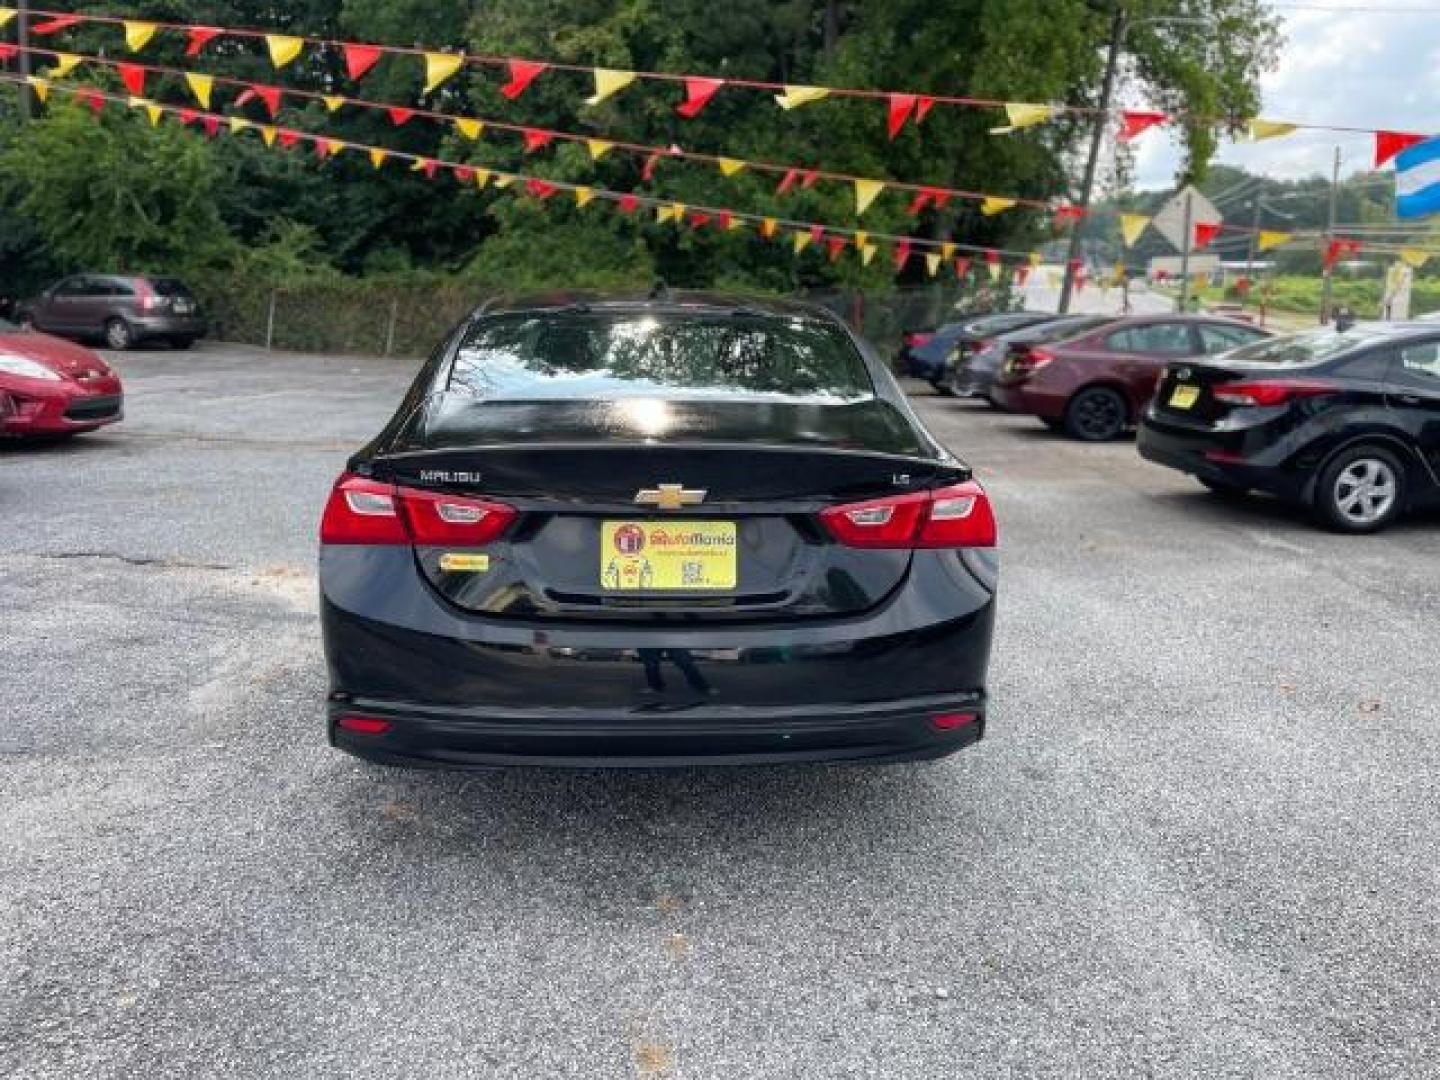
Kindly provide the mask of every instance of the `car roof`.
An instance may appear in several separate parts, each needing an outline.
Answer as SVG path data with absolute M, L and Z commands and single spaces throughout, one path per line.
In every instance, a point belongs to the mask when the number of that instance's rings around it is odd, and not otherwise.
M 841 322 L 833 312 L 814 304 L 774 297 L 763 297 L 707 291 L 638 290 L 629 291 L 566 290 L 549 292 L 501 294 L 490 298 L 476 308 L 473 318 L 525 312 L 541 312 L 580 308 L 617 313 L 639 311 L 676 314 L 755 314 L 787 319 L 801 318 Z

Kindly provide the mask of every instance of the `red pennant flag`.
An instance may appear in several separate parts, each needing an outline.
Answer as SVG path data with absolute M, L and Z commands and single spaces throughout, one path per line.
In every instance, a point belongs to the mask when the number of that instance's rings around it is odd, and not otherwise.
M 687 100 L 676 108 L 678 115 L 691 120 L 703 110 L 724 83 L 722 79 L 699 77 L 689 77 L 685 79 Z
M 178 119 L 182 126 L 190 126 L 197 122 L 199 118 L 199 114 L 197 110 L 187 107 L 181 107 L 178 111 Z
M 787 170 L 776 189 L 775 195 L 784 195 L 793 187 L 799 178 L 799 170 L 792 168 Z
M 618 201 L 618 206 L 621 211 L 626 214 L 632 214 L 639 208 L 640 202 L 638 197 L 632 194 L 625 194 Z
M 525 187 L 527 193 L 541 200 L 547 199 L 553 196 L 558 190 L 557 186 L 544 180 L 531 178 L 526 180 Z
M 733 223 L 734 219 L 733 214 L 729 211 L 723 211 L 717 216 L 716 227 L 721 231 L 729 231 Z
M 823 241 L 824 235 L 824 226 L 819 224 L 815 224 L 810 227 L 809 232 L 813 243 L 819 244 Z
M 145 68 L 136 64 L 120 62 L 115 65 L 128 92 L 133 96 L 140 97 L 144 95 L 145 84 L 147 72 Z
M 954 265 L 957 278 L 964 279 L 969 273 L 972 263 L 971 257 L 960 257 L 955 259 Z
M 0 63 L 5 63 L 16 58 L 19 54 L 19 48 L 17 45 L 0 42 Z
M 1196 249 L 1204 249 L 1221 232 L 1221 224 L 1216 222 L 1197 222 L 1194 226 L 1194 245 Z
M 57 34 L 77 25 L 83 21 L 82 17 L 73 15 L 62 15 L 51 20 L 30 26 L 30 34 L 39 37 Z
M 514 100 L 520 96 L 540 74 L 544 72 L 549 65 L 545 63 L 511 59 L 507 62 L 511 78 L 507 84 L 500 88 L 500 93 L 509 100 Z
M 1330 270 L 1347 254 L 1357 254 L 1361 249 L 1361 241 L 1345 239 L 1333 239 L 1328 244 L 1325 251 L 1323 260 L 1325 269 Z
M 438 162 L 431 159 L 423 159 L 420 170 L 425 175 L 427 179 L 434 179 L 438 171 Z
M 1119 142 L 1124 143 L 1132 141 L 1145 131 L 1168 120 L 1167 113 L 1144 110 L 1123 110 L 1122 115 L 1122 126 L 1117 138 Z
M 394 106 L 386 110 L 395 127 L 403 126 L 411 120 L 415 114 L 415 110 L 410 108 Z
M 206 115 L 202 120 L 203 127 L 207 137 L 214 138 L 219 134 L 221 121 L 220 117 L 213 115 Z
M 916 194 L 907 208 L 906 213 L 911 216 L 918 216 L 932 201 L 934 197 L 932 192 L 927 190 L 923 190 Z
M 1026 283 L 1030 274 L 1031 266 L 1022 264 L 1015 269 L 1015 282 L 1018 287 L 1023 287 Z
M 1375 133 L 1375 167 L 1379 168 L 1405 149 L 1425 140 L 1426 136 L 1419 134 L 1382 130 Z
M 907 239 L 902 239 L 896 246 L 893 255 L 893 259 L 894 265 L 897 271 L 902 270 L 909 259 L 911 254 L 911 242 Z
M 902 129 L 917 107 L 918 101 L 917 95 L 900 93 L 890 93 L 889 98 L 888 120 L 887 129 L 889 139 L 893 141 Z
M 829 261 L 833 262 L 837 261 L 847 246 L 849 241 L 846 237 L 831 237 L 826 240 Z
M 689 215 L 691 227 L 698 230 L 710 222 L 713 219 L 709 213 L 699 211 L 695 211 Z
M 280 110 L 282 98 L 282 91 L 279 87 L 260 85 L 252 85 L 241 95 L 236 104 L 244 104 L 251 96 L 259 98 L 265 105 L 272 119 L 277 116 Z
M 100 115 L 104 108 L 105 102 L 103 98 L 97 91 L 91 90 L 87 90 L 79 93 L 77 96 L 81 101 L 89 107 L 96 116 Z
M 454 170 L 454 174 L 457 180 L 463 184 L 468 184 L 474 181 L 475 173 L 474 168 L 467 166 L 457 166 Z
M 187 46 L 185 55 L 190 58 L 198 57 L 207 44 L 221 36 L 222 31 L 216 28 L 202 27 L 190 27 L 187 32 L 189 40 Z
M 1054 208 L 1053 217 L 1054 224 L 1057 229 L 1062 227 L 1066 224 L 1078 221 L 1085 216 L 1085 210 L 1081 207 L 1069 204 L 1065 204 Z
M 286 129 L 281 129 L 278 134 L 278 140 L 282 148 L 287 149 L 293 148 L 300 141 L 300 135 L 297 131 Z
M 316 137 L 313 141 L 313 146 L 315 157 L 323 161 L 330 155 L 330 140 Z
M 644 183 L 650 182 L 654 177 L 661 155 L 658 153 L 653 153 L 648 156 L 642 169 L 641 178 Z
M 985 260 L 988 266 L 998 266 L 1001 260 L 998 250 L 989 249 L 985 251 Z
M 527 128 L 522 130 L 522 134 L 525 145 L 525 153 L 532 153 L 545 147 L 553 140 L 554 132 L 544 130 Z
M 937 101 L 934 97 L 926 96 L 921 95 L 918 100 L 915 121 L 917 125 L 924 121 L 924 120 Z
M 380 59 L 384 52 L 379 47 L 356 44 L 344 44 L 342 48 L 344 55 L 348 76 L 353 81 L 357 81 L 370 71 Z
M 809 189 L 813 187 L 818 179 L 818 170 L 808 170 L 803 173 L 801 185 L 803 189 Z

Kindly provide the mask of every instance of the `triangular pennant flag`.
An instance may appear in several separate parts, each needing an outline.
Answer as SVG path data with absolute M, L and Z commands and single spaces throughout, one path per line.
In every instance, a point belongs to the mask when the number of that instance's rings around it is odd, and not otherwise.
M 186 83 L 201 106 L 206 109 L 211 108 L 213 85 L 214 81 L 212 76 L 188 71 L 185 76 Z
M 420 157 L 415 160 L 411 167 L 410 171 L 423 173 L 427 179 L 433 179 L 436 175 L 438 171 L 438 162 L 428 158 Z
M 124 86 L 131 95 L 143 95 L 147 74 L 146 69 L 139 65 L 121 62 L 115 65 Z
M 522 132 L 526 153 L 532 153 L 547 146 L 554 138 L 554 132 L 539 129 L 525 128 Z
M 793 86 L 787 85 L 783 94 L 774 96 L 776 101 L 783 109 L 789 110 L 803 106 L 823 99 L 829 95 L 830 90 L 826 88 L 809 86 Z
M 1287 232 L 1263 230 L 1258 233 L 1257 244 L 1259 252 L 1265 252 L 1289 242 L 1292 238 L 1292 234 Z
M 130 52 L 140 52 L 150 43 L 159 28 L 157 23 L 134 20 L 124 20 L 123 25 L 127 48 Z
M 915 110 L 918 102 L 918 95 L 901 93 L 890 93 L 889 99 L 887 131 L 889 139 L 893 141 L 902 129 Z
M 232 116 L 228 118 L 228 124 L 229 130 L 232 135 L 237 135 L 255 126 L 252 122 L 244 118 Z
M 164 115 L 164 109 L 159 105 L 150 101 L 144 107 L 152 127 L 158 127 Z
M 956 259 L 954 263 L 955 271 L 958 279 L 963 279 L 967 277 L 970 271 L 972 263 L 972 259 L 968 257 L 962 257 Z
M 425 93 L 431 93 L 458 72 L 464 64 L 465 58 L 457 54 L 426 52 L 425 57 L 425 66 L 426 76 Z
M 1423 250 L 1410 248 L 1400 250 L 1399 255 L 1402 260 L 1413 268 L 1419 269 L 1429 260 L 1430 254 Z
M 929 276 L 934 277 L 938 274 L 942 261 L 942 256 L 936 252 L 931 252 L 924 255 Z
M 773 238 L 778 228 L 778 219 L 767 217 L 762 219 L 759 229 L 760 234 L 767 239 Z
M 632 194 L 624 194 L 618 201 L 617 205 L 620 211 L 625 214 L 633 214 L 638 210 L 640 203 L 639 198 Z
M 54 66 L 49 73 L 51 77 L 62 78 L 72 73 L 84 58 L 75 54 L 63 53 L 55 53 L 54 58 Z
M 904 266 L 908 262 L 911 252 L 911 241 L 908 239 L 902 239 L 896 246 L 894 251 L 893 258 L 894 266 L 897 271 L 903 270 Z
M 594 198 L 594 193 L 592 188 L 584 186 L 579 186 L 574 189 L 574 195 L 577 208 L 582 208 L 589 204 Z
M 1297 128 L 1296 124 L 1286 122 L 1260 119 L 1253 119 L 1247 125 L 1247 135 L 1249 141 L 1256 142 L 1284 136 L 1294 132 Z
M 870 243 L 861 243 L 856 245 L 860 251 L 862 265 L 867 266 L 870 264 L 878 250 L 878 246 Z
M 1058 111 L 1056 107 L 1047 105 L 1020 103 L 1006 103 L 1004 107 L 1009 121 L 1008 125 L 991 129 L 991 134 L 1005 134 L 1042 123 L 1052 118 Z
M 676 113 L 687 119 L 692 119 L 702 111 L 714 96 L 720 87 L 724 85 L 724 80 L 704 77 L 687 77 L 685 81 L 687 97 L 685 102 L 676 107 Z
M 833 262 L 837 261 L 849 242 L 845 237 L 829 237 L 826 241 L 827 256 L 829 261 Z
M 1038 252 L 1032 252 L 1029 256 L 1029 264 L 1032 269 L 1038 269 L 1043 263 L 1043 255 Z
M 222 35 L 223 31 L 217 28 L 196 26 L 187 29 L 188 41 L 185 55 L 189 58 L 196 58 L 209 43 Z
M 1119 142 L 1124 143 L 1132 141 L 1145 131 L 1168 120 L 1168 115 L 1162 112 L 1139 110 L 1123 110 L 1122 115 L 1122 125 L 1117 137 Z
M 717 228 L 723 231 L 731 231 L 740 227 L 742 223 L 731 211 L 726 210 L 720 212 L 717 218 Z
M 673 220 L 678 222 L 683 221 L 685 206 L 679 202 L 657 207 L 656 214 L 657 223 L 665 223 Z
M 248 88 L 251 92 L 263 102 L 272 118 L 278 116 L 282 100 L 282 92 L 280 88 L 272 86 L 255 85 Z
M 690 225 L 693 230 L 698 230 L 702 228 L 713 219 L 709 213 L 701 211 L 692 211 L 689 216 Z
M 868 244 L 869 240 L 868 232 L 862 230 L 858 230 L 853 234 L 854 243 L 857 249 L 862 249 Z
M 718 166 L 723 176 L 728 177 L 733 176 L 743 170 L 746 166 L 746 162 L 737 159 L 721 157 L 717 159 Z
M 1363 246 L 1359 240 L 1337 238 L 1330 241 L 1327 246 L 1323 258 L 1323 265 L 1327 270 L 1331 269 L 1347 254 L 1358 254 Z
M 595 93 L 585 100 L 585 104 L 592 106 L 599 104 L 634 82 L 637 76 L 635 72 L 602 68 L 596 68 L 593 72 L 595 87 Z
M 648 183 L 653 179 L 661 156 L 659 152 L 655 152 L 648 155 L 642 168 L 641 175 L 642 182 Z
M 260 125 L 259 129 L 262 139 L 267 147 L 273 147 L 278 137 L 278 131 L 273 125 Z
M 92 90 L 82 90 L 76 96 L 79 101 L 88 106 L 95 115 L 99 116 L 105 107 L 106 101 L 99 92 Z
M 1012 208 L 1017 204 L 1017 200 L 1006 198 L 990 196 L 983 199 L 980 209 L 983 216 L 994 216 Z
M 589 153 L 593 161 L 598 161 L 614 148 L 614 143 L 609 141 L 597 139 L 586 139 L 586 145 Z
M 335 113 L 346 104 L 347 100 L 345 97 L 337 95 L 324 95 L 322 100 L 326 108 L 329 113 Z
M 294 61 L 300 54 L 305 44 L 304 39 L 288 35 L 266 34 L 265 40 L 272 64 L 277 69 L 283 68 Z
M 818 244 L 823 241 L 825 234 L 824 226 L 820 224 L 812 224 L 809 231 L 813 242 Z
M 495 186 L 499 189 L 506 189 L 512 186 L 517 178 L 513 175 L 501 173 L 495 174 Z
M 1402 151 L 1427 139 L 1426 135 L 1403 132 L 1381 130 L 1375 132 L 1375 152 L 1374 167 L 1378 169 Z
M 0 42 L 0 63 L 7 62 L 19 55 L 19 47 L 15 44 Z
M 369 151 L 369 158 L 372 164 L 375 169 L 380 169 L 388 158 L 388 153 L 382 149 L 372 147 Z
M 208 138 L 214 138 L 218 136 L 221 124 L 221 118 L 213 115 L 209 115 L 201 118 L 201 123 Z
M 507 62 L 511 80 L 500 89 L 500 93 L 510 101 L 519 97 L 539 75 L 547 69 L 547 63 L 511 59 Z
M 1151 219 L 1147 216 L 1136 214 L 1120 214 L 1120 223 L 1122 235 L 1125 247 L 1133 247 L 1150 223 Z
M 933 107 L 936 103 L 936 98 L 929 96 L 921 95 L 918 100 L 915 116 L 915 123 L 918 125 L 923 122 Z
M 798 230 L 793 233 L 792 240 L 792 245 L 794 254 L 799 254 L 805 250 L 812 242 L 813 238 L 808 230 Z
M 31 87 L 36 97 L 41 103 L 45 103 L 48 99 L 51 85 L 49 80 L 43 77 L 31 75 L 27 77 L 27 82 Z
M 478 167 L 474 169 L 473 179 L 478 189 L 482 190 L 486 188 L 491 180 L 492 174 L 491 170 L 482 167 Z
M 1014 273 L 1014 279 L 1016 287 L 1024 287 L 1031 273 L 1031 267 L 1027 265 L 1016 266 Z
M 375 46 L 356 44 L 343 44 L 342 48 L 348 76 L 353 82 L 359 80 L 373 68 L 383 55 L 383 50 Z
M 415 115 L 415 110 L 411 108 L 396 106 L 392 106 L 386 110 L 394 126 L 399 127 L 403 126 L 409 122 Z
M 1194 248 L 1203 249 L 1208 246 L 1221 230 L 1221 224 L 1217 222 L 1195 222 L 1194 227 Z
M 329 157 L 335 151 L 332 151 L 330 140 L 322 137 L 317 137 L 313 139 L 314 152 L 316 157 L 323 160 Z
M 70 15 L 63 15 L 48 21 L 35 24 L 31 26 L 29 31 L 32 36 L 42 37 L 57 34 L 77 25 L 83 21 L 82 16 Z
M 554 184 L 537 178 L 528 178 L 524 185 L 526 193 L 542 201 L 550 198 L 560 189 Z
M 4 28 L 8 23 L 14 19 L 17 13 L 16 9 L 8 7 L 0 7 L 0 28 Z
M 857 215 L 863 215 L 886 186 L 884 182 L 867 179 L 856 179 L 854 183 Z
M 454 122 L 457 129 L 468 141 L 478 141 L 484 129 L 484 123 L 478 119 L 457 117 Z
M 942 242 L 940 250 L 942 260 L 948 262 L 954 257 L 957 245 L 952 242 Z
M 777 186 L 775 195 L 783 195 L 789 191 L 799 179 L 799 170 L 794 168 L 790 168 L 786 172 Z
M 934 197 L 933 193 L 927 190 L 923 190 L 916 194 L 907 208 L 906 213 L 910 216 L 917 216 L 933 201 Z
M 332 157 L 336 156 L 343 152 L 349 144 L 341 140 L 333 139 L 328 140 L 327 156 Z
M 279 142 L 282 148 L 289 149 L 297 145 L 301 137 L 299 132 L 289 129 L 281 129 L 278 134 Z
M 987 252 L 987 270 L 992 282 L 998 282 L 1002 272 L 1002 268 L 997 254 L 993 252 Z M 992 255 L 996 257 L 991 258 Z

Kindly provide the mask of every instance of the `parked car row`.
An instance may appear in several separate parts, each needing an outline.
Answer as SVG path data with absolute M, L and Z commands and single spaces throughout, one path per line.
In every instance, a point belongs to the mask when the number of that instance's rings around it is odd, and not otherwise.
M 1191 474 L 1212 491 L 1235 498 L 1259 490 L 1311 507 L 1331 528 L 1352 533 L 1376 532 L 1406 511 L 1440 503 L 1440 328 L 1431 323 L 1366 324 L 1279 337 L 1245 322 L 1211 316 L 1165 315 L 1134 317 L 1052 315 L 994 337 L 975 352 L 951 347 L 945 371 L 932 380 L 956 395 L 982 398 L 1005 410 L 1034 415 L 1052 429 L 1091 443 L 1110 440 L 1138 427 L 1140 453 L 1151 461 Z

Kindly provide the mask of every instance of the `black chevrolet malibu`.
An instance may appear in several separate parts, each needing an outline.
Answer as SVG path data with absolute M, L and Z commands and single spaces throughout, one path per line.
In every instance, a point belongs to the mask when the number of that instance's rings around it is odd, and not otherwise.
M 466 767 L 517 763 L 639 765 L 936 758 L 974 743 L 983 735 L 997 573 L 996 526 L 988 498 L 969 470 L 927 433 L 872 350 L 829 313 L 798 304 L 662 292 L 645 298 L 559 296 L 492 301 L 463 322 L 429 360 L 384 431 L 350 461 L 327 503 L 321 530 L 322 623 L 330 674 L 329 731 L 333 745 L 375 761 Z

